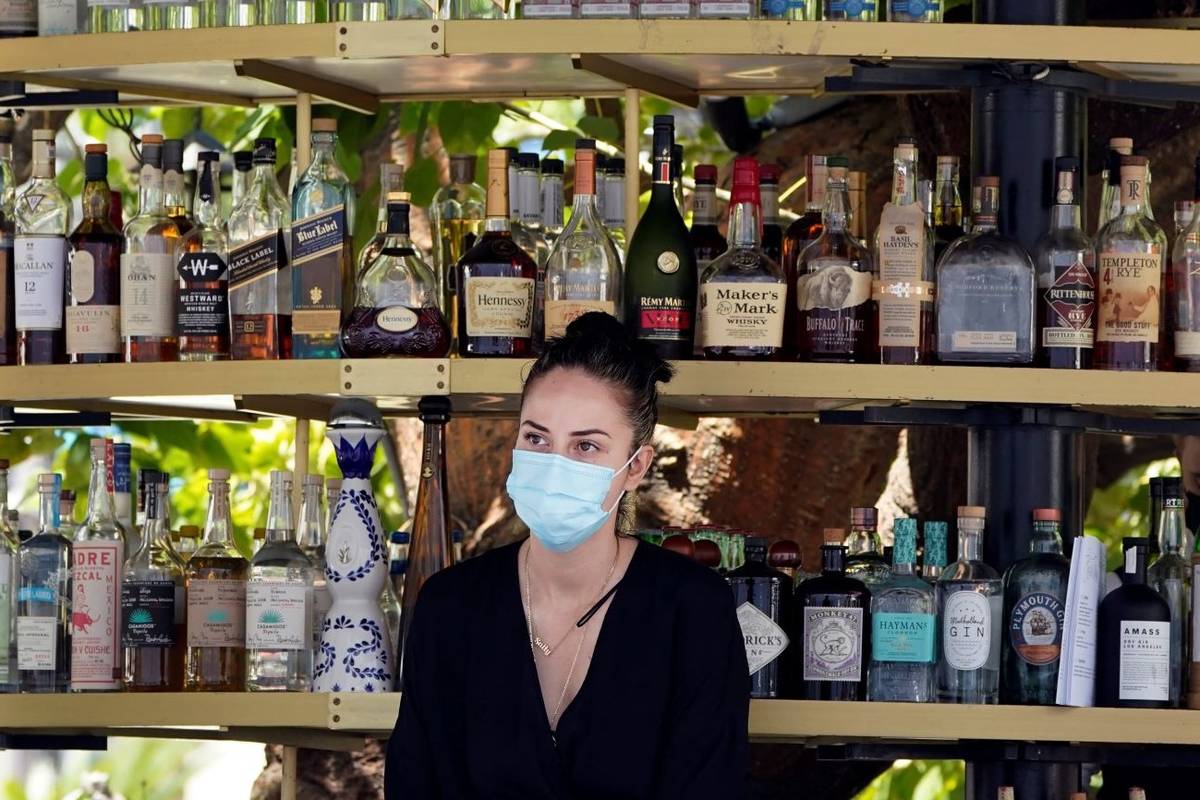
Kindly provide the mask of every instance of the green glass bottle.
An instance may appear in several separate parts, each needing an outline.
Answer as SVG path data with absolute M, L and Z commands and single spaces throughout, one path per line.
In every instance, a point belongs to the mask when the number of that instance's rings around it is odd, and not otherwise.
M 669 114 L 654 117 L 653 150 L 653 185 L 649 204 L 638 224 L 629 245 L 626 267 L 624 306 L 626 325 L 640 339 L 649 342 L 661 358 L 686 359 L 692 352 L 696 311 L 697 271 L 695 257 L 687 229 L 677 207 L 672 188 L 671 173 L 674 120 Z

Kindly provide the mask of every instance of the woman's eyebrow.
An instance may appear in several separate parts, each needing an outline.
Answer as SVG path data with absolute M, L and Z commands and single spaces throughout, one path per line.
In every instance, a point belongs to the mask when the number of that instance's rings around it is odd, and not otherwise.
M 589 430 L 574 431 L 569 435 L 574 436 L 578 436 L 601 435 L 610 438 L 612 438 L 610 434 L 600 429 L 587 429 Z
M 547 433 L 549 433 L 549 429 L 546 427 L 536 422 L 529 420 L 523 420 L 521 424 L 523 426 L 527 425 L 540 431 Z

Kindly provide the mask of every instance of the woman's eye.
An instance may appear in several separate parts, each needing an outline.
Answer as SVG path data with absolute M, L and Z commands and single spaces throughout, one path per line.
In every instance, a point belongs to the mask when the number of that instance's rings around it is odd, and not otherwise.
M 582 441 L 578 446 L 580 450 L 586 453 L 593 453 L 599 451 L 599 447 L 595 443 L 588 441 Z
M 532 445 L 539 446 L 545 443 L 545 441 L 542 436 L 536 433 L 526 433 L 525 437 L 527 442 Z

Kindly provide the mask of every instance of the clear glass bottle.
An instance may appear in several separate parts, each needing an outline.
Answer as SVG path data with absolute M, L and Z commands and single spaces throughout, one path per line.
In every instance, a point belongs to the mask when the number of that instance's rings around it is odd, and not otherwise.
M 700 280 L 700 313 L 704 320 L 702 344 L 706 358 L 729 360 L 767 360 L 776 358 L 782 345 L 783 320 L 787 289 L 780 266 L 762 252 L 760 241 L 758 164 L 752 157 L 738 157 L 734 163 L 733 186 L 730 204 L 729 249 L 711 262 Z
M 541 209 L 540 204 L 540 168 L 539 157 L 533 153 L 519 153 L 517 159 L 516 182 L 511 188 L 515 198 L 512 206 L 511 229 L 514 242 L 532 258 L 538 267 L 535 292 L 533 331 L 535 349 L 540 348 L 545 329 L 546 269 L 549 252 L 549 243 L 540 230 Z
M 576 141 L 574 193 L 570 220 L 556 240 L 548 258 L 546 273 L 545 338 L 564 336 L 568 325 L 575 319 L 590 311 L 600 311 L 622 320 L 621 261 L 615 243 L 598 214 L 595 204 L 595 141 L 588 138 Z
M 136 20 L 139 15 L 135 9 L 133 0 L 86 0 L 88 12 L 88 32 L 92 33 L 113 32 L 122 32 L 137 29 Z
M 18 534 L 8 521 L 8 477 L 9 463 L 7 459 L 0 459 L 0 694 L 17 691 L 17 664 L 15 660 L 15 627 L 14 622 L 16 606 Z
M 938 356 L 943 363 L 1031 363 L 1034 353 L 1034 269 L 1029 255 L 1019 243 L 998 233 L 998 215 L 1000 207 L 1000 179 L 994 175 L 976 178 L 975 184 L 979 191 L 979 205 L 975 208 L 970 234 L 963 236 L 947 249 L 937 264 L 937 296 L 936 305 Z
M 178 359 L 178 340 L 175 327 L 177 271 L 182 234 L 178 225 L 168 214 L 164 205 L 162 163 L 162 137 L 154 133 L 142 137 L 141 153 L 142 161 L 139 183 L 139 211 L 127 224 L 124 231 L 126 243 L 121 259 L 121 331 L 126 362 L 151 362 L 174 361 Z
M 66 363 L 63 317 L 65 276 L 68 248 L 67 235 L 71 227 L 71 202 L 55 181 L 55 131 L 39 128 L 33 132 L 33 156 L 32 177 L 21 189 L 15 199 L 14 284 L 18 361 L 21 365 Z
M 959 560 L 944 570 L 937 583 L 938 618 L 940 622 L 937 685 L 939 702 L 982 704 L 998 703 L 1001 648 L 1003 587 L 999 573 L 981 560 L 986 509 L 978 506 L 960 506 L 958 510 Z
M 166 214 L 176 223 L 181 235 L 185 235 L 195 226 L 189 211 L 189 199 L 186 189 L 186 182 L 183 170 L 184 141 L 180 139 L 163 139 L 162 146 L 163 203 Z
M 319 22 L 326 12 L 326 4 L 317 0 L 264 0 L 262 5 L 260 24 L 265 25 L 294 24 L 305 24 Z
M 238 205 L 247 192 L 252 177 L 253 163 L 253 151 L 246 150 L 233 152 L 234 166 L 234 172 L 232 178 L 230 211 Z
M 333 0 L 332 5 L 334 22 L 379 22 L 388 20 L 388 2 L 384 0 Z
M 1170 672 L 1169 703 L 1171 707 L 1182 707 L 1187 688 L 1191 638 L 1189 629 L 1192 574 L 1191 554 L 1186 551 L 1188 535 L 1184 509 L 1185 503 L 1182 479 L 1168 476 L 1162 482 L 1162 506 L 1157 527 L 1162 552 L 1147 571 L 1147 583 L 1166 600 L 1171 613 L 1170 638 Z
M 298 180 L 292 198 L 291 258 L 292 262 L 292 357 L 300 359 L 315 358 L 338 358 L 340 330 L 345 299 L 353 285 L 352 233 L 355 215 L 355 190 L 335 157 L 337 120 L 320 118 L 312 120 L 312 159 Z
M 921 575 L 928 583 L 935 584 L 944 570 L 947 560 L 947 544 L 948 524 L 942 521 L 926 521 L 923 526 L 923 545 Z
M 606 173 L 602 188 L 605 198 L 602 220 L 616 247 L 618 253 L 623 259 L 626 250 L 625 217 L 625 159 L 620 157 L 607 157 L 606 162 Z
M 847 555 L 846 574 L 863 581 L 869 588 L 888 580 L 891 575 L 891 569 L 884 557 L 882 542 L 877 529 L 878 512 L 874 507 L 855 507 L 851 509 L 850 526 L 844 543 L 846 547 Z
M 228 235 L 230 247 L 229 297 L 232 326 L 232 357 L 238 360 L 283 359 L 291 356 L 292 271 L 288 256 L 291 222 L 291 207 L 278 182 L 275 172 L 276 144 L 274 138 L 260 138 L 255 141 L 253 153 L 253 172 L 245 194 L 232 211 L 228 223 Z
M 265 542 L 251 560 L 246 589 L 246 654 L 247 666 L 246 689 L 250 691 L 308 691 L 311 683 L 313 647 L 314 567 L 294 538 L 292 518 L 292 472 L 275 470 L 271 472 L 270 499 Z
M 1165 232 L 1143 212 L 1148 160 L 1141 156 L 1122 156 L 1120 162 L 1120 215 L 1104 225 L 1097 238 L 1098 267 L 1096 340 L 1093 359 L 1093 368 L 1111 370 L 1153 371 L 1161 367 L 1160 328 L 1165 315 L 1164 276 L 1168 248 Z
M 542 215 L 541 222 L 543 232 L 551 242 L 561 233 L 564 225 L 564 192 L 563 187 L 564 165 L 562 159 L 548 158 L 542 161 L 540 189 Z
M 762 18 L 797 21 L 816 21 L 819 16 L 819 5 L 817 0 L 761 0 L 759 14 Z
M 825 0 L 822 4 L 823 19 L 827 21 L 856 21 L 873 22 L 877 20 L 878 9 L 875 0 Z
M 710 263 L 728 249 L 728 241 L 719 231 L 716 193 L 717 169 L 715 165 L 701 164 L 694 168 L 694 188 L 692 198 L 692 225 L 688 234 L 695 255 L 697 270 L 697 295 L 695 308 L 699 308 L 699 280 Z M 697 316 L 693 355 L 702 356 L 703 318 Z M 788 312 L 785 308 L 785 344 Z
M 455 280 L 457 263 L 482 234 L 487 196 L 485 190 L 475 182 L 476 158 L 473 154 L 456 154 L 450 156 L 450 183 L 437 191 L 431 204 L 430 213 L 433 230 L 433 259 L 440 295 L 440 305 L 447 317 L 453 334 L 457 339 L 458 323 L 458 306 Z
M 1055 202 L 1051 210 L 1050 228 L 1035 247 L 1039 309 L 1038 365 L 1045 367 L 1088 370 L 1092 364 L 1092 353 L 1095 335 L 1096 265 L 1094 243 L 1082 232 L 1079 200 L 1079 159 L 1061 156 L 1055 159 L 1054 191 Z
M 197 155 L 196 195 L 193 206 L 196 224 L 184 235 L 178 269 L 177 300 L 177 325 L 180 361 L 206 361 L 227 360 L 230 356 L 230 331 L 228 273 L 229 245 L 224 223 L 220 215 L 219 152 L 205 151 Z
M 414 249 L 409 236 L 409 194 L 395 191 L 388 196 L 386 232 L 382 247 L 374 260 L 359 273 L 353 307 L 341 330 L 341 350 L 346 356 L 354 358 L 408 356 L 437 358 L 446 356 L 451 345 L 449 327 L 437 303 L 437 289 L 433 272 Z
M 960 163 L 958 155 L 938 155 L 936 162 L 936 177 L 934 189 L 933 223 L 935 262 L 939 262 L 946 249 L 965 234 L 963 222 L 963 205 L 960 193 Z
M 942 10 L 940 0 L 890 0 L 888 10 L 888 20 L 895 22 L 926 23 L 940 23 L 942 19 Z
M 1098 215 L 1096 228 L 1097 236 L 1108 222 L 1120 215 L 1121 211 L 1120 188 L 1120 177 L 1121 156 L 1133 155 L 1133 139 L 1125 137 L 1114 137 L 1109 140 L 1106 155 L 1105 166 L 1101 173 L 1102 194 L 1098 207 Z
M 325 481 L 322 475 L 308 474 L 303 478 L 299 523 L 297 529 L 297 542 L 301 550 L 309 559 L 313 567 L 313 611 L 314 653 L 317 652 L 326 615 L 333 602 L 327 586 L 325 545 L 326 537 L 325 519 L 322 513 L 322 497 Z M 329 506 L 330 515 L 336 505 L 336 499 L 332 499 Z
M 376 232 L 371 239 L 360 251 L 354 274 L 356 278 L 378 257 L 387 234 L 388 214 L 388 206 L 390 194 L 404 192 L 404 166 L 386 162 L 380 164 L 379 193 L 377 208 Z
M 803 251 L 798 258 L 794 302 L 799 311 L 795 334 L 798 338 L 792 344 L 801 360 L 864 363 L 879 363 L 880 357 L 876 304 L 872 297 L 873 268 L 871 255 L 867 247 L 849 232 L 850 210 L 847 186 L 848 161 L 841 157 L 829 157 L 827 163 L 829 177 L 822 216 L 823 228 L 818 238 Z
M 1200 204 L 1200 155 L 1194 161 L 1194 201 L 1176 201 L 1176 236 L 1171 253 L 1167 303 L 1168 317 L 1173 320 L 1173 345 L 1174 367 L 1177 371 L 1200 372 L 1200 214 L 1195 213 Z M 1181 204 L 1187 202 L 1187 208 L 1181 211 Z
M 76 491 L 68 489 L 61 489 L 59 495 L 59 531 L 66 538 L 73 541 L 77 526 L 74 513 L 76 501 Z
M 61 475 L 47 473 L 38 475 L 39 531 L 19 545 L 17 552 L 16 629 L 16 659 L 21 693 L 54 693 L 67 691 L 71 676 L 72 628 L 72 543 L 59 532 L 58 494 L 61 486 Z
M 916 519 L 900 518 L 895 521 L 893 529 L 894 541 L 893 560 L 889 578 L 873 588 L 871 605 L 872 635 L 872 652 L 868 675 L 867 699 L 873 701 L 906 702 L 934 702 L 935 653 L 937 609 L 934 589 L 915 572 L 917 535 Z
M 110 220 L 111 191 L 107 179 L 108 162 L 106 145 L 89 143 L 85 148 L 85 181 L 82 199 L 83 219 L 72 233 L 69 240 L 72 251 L 67 270 L 67 306 L 64 311 L 68 360 L 72 363 L 111 363 L 123 360 L 120 333 L 120 260 L 125 238 Z

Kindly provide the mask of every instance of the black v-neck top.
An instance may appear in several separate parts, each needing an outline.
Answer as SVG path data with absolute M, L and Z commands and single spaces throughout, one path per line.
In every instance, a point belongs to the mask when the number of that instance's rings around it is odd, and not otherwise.
M 551 735 L 530 647 L 518 579 L 519 543 L 494 550 L 437 574 L 421 589 L 406 647 L 401 708 L 388 748 L 385 777 L 387 800 L 554 799 L 604 800 L 672 798 L 742 800 L 747 794 L 749 681 L 747 663 L 731 591 L 719 575 L 679 555 L 640 542 L 606 614 L 585 680 Z

